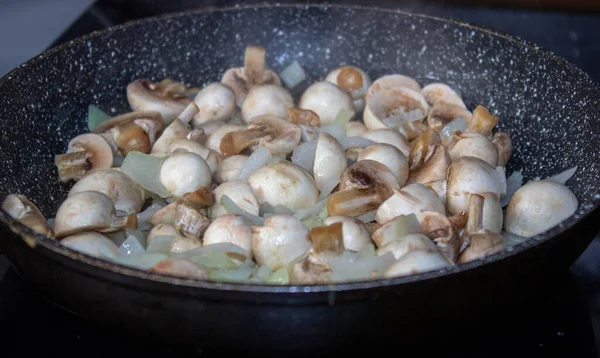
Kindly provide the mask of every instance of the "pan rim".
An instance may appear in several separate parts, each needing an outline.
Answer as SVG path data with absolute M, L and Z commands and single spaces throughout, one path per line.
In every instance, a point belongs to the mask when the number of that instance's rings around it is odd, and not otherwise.
M 556 239 L 598 209 L 600 205 L 600 194 L 596 194 L 591 199 L 579 204 L 578 211 L 560 224 L 547 231 L 509 249 L 481 259 L 439 270 L 401 277 L 358 281 L 345 283 L 305 285 L 277 285 L 230 283 L 191 279 L 183 279 L 163 274 L 155 273 L 126 266 L 78 252 L 63 246 L 56 241 L 36 233 L 10 217 L 4 210 L 0 209 L 0 221 L 21 238 L 35 238 L 36 244 L 53 252 L 102 270 L 107 270 L 118 274 L 167 284 L 218 291 L 235 291 L 249 293 L 305 293 L 341 292 L 397 286 L 413 282 L 439 279 L 492 264 L 515 255 L 551 240 Z M 540 53 L 545 58 L 556 62 L 590 81 L 596 87 L 592 90 L 600 91 L 600 85 L 583 70 L 552 52 L 520 38 L 497 30 L 453 19 L 390 8 L 371 6 L 332 4 L 275 4 L 261 3 L 263 4 L 223 7 L 208 7 L 138 19 L 87 34 L 43 52 L 15 68 L 0 79 L 0 88 L 25 71 L 27 67 L 82 43 L 90 39 L 137 26 L 169 19 L 180 18 L 206 13 L 242 11 L 260 8 L 300 8 L 304 9 L 317 8 L 336 8 L 365 11 L 384 12 L 423 18 L 465 27 L 510 41 Z

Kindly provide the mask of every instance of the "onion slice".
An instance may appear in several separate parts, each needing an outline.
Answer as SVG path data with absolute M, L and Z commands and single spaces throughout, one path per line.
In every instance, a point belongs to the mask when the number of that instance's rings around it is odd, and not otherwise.
M 163 198 L 169 197 L 171 194 L 166 189 L 160 181 L 160 170 L 163 163 L 168 157 L 161 158 L 136 151 L 133 151 L 128 153 L 121 167 L 121 171 L 127 175 L 143 188 Z
M 106 113 L 100 109 L 100 108 L 93 104 L 88 105 L 88 128 L 90 132 L 94 130 L 100 123 L 111 118 L 111 116 Z
M 241 167 L 238 175 L 238 179 L 247 180 L 252 173 L 267 164 L 273 158 L 270 152 L 266 147 L 259 146 L 248 158 Z
M 256 226 L 260 226 L 264 225 L 264 219 L 258 216 L 256 216 L 240 208 L 231 198 L 226 195 L 222 195 L 220 200 L 222 204 L 230 214 L 240 215 L 244 217 L 249 220 L 252 224 Z
M 571 168 L 553 176 L 546 178 L 546 180 L 548 180 L 556 182 L 560 184 L 565 185 L 568 180 L 574 175 L 577 170 L 578 166 L 574 166 L 576 167 Z
M 515 171 L 507 178 L 506 183 L 507 191 L 506 189 L 506 194 L 501 200 L 501 206 L 504 207 L 508 205 L 511 199 L 514 194 L 522 185 L 523 180 L 523 176 L 520 171 Z
M 446 137 L 447 136 L 454 134 L 455 131 L 464 131 L 466 130 L 468 125 L 467 121 L 463 118 L 462 117 L 458 117 L 445 125 L 441 130 L 440 133 L 440 138 L 442 139 Z
M 294 61 L 293 63 L 280 72 L 279 76 L 282 81 L 286 86 L 287 88 L 291 89 L 295 87 L 306 79 L 306 73 L 297 61 Z

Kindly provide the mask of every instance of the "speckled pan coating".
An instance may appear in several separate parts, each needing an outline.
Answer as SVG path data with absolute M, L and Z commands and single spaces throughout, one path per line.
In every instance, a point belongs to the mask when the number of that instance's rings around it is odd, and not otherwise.
M 508 171 L 521 170 L 527 179 L 552 175 L 576 165 L 580 168 L 568 184 L 581 203 L 579 213 L 558 227 L 532 241 L 544 240 L 576 222 L 579 216 L 587 214 L 599 202 L 600 134 L 598 123 L 600 88 L 583 72 L 546 52 L 509 37 L 463 24 L 399 12 L 328 6 L 284 6 L 230 9 L 223 11 L 188 13 L 133 23 L 79 39 L 31 60 L 0 80 L 0 119 L 1 151 L 0 196 L 19 192 L 33 200 L 47 216 L 52 217 L 72 184 L 59 184 L 53 155 L 63 152 L 71 138 L 86 131 L 87 105 L 94 103 L 115 116 L 128 110 L 125 88 L 134 79 L 144 77 L 154 80 L 170 77 L 196 86 L 219 80 L 222 73 L 230 67 L 242 65 L 245 45 L 255 44 L 267 47 L 267 63 L 278 72 L 297 59 L 309 75 L 309 82 L 323 78 L 331 68 L 349 63 L 364 68 L 373 79 L 385 74 L 400 73 L 414 77 L 423 85 L 434 82 L 444 82 L 457 89 L 470 109 L 481 103 L 501 118 L 500 127 L 513 137 L 514 151 Z M 294 91 L 296 96 L 307 84 Z

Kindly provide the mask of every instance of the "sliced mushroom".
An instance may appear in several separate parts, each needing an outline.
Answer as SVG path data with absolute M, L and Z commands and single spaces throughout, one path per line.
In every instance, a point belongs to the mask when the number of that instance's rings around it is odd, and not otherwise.
M 352 163 L 350 164 L 354 164 L 358 159 L 359 154 L 364 150 L 364 147 L 358 146 L 354 146 L 350 147 L 345 150 L 346 158 L 346 159 L 351 161 Z
M 274 85 L 265 85 L 263 86 L 256 86 L 249 91 L 242 105 L 241 110 L 243 120 L 249 124 L 253 118 L 264 115 L 280 117 L 281 118 L 288 119 L 288 110 L 294 107 L 294 102 L 292 97 L 286 89 L 280 86 Z
M 331 271 L 328 266 L 322 263 L 311 260 L 311 256 L 308 256 L 293 263 L 289 269 L 290 283 L 293 284 L 327 284 L 331 283 L 330 274 Z
M 131 151 L 137 151 L 145 153 L 149 153 L 158 136 L 162 133 L 163 127 L 163 120 L 159 112 L 153 111 L 147 111 L 143 112 L 133 112 L 121 115 L 102 122 L 92 132 L 98 134 L 106 133 L 115 144 L 119 151 L 125 156 Z
M 362 122 L 356 121 L 350 121 L 346 126 L 345 131 L 346 137 L 361 137 L 365 132 L 366 134 L 367 130 L 365 126 Z
M 426 99 L 429 104 L 433 106 L 440 104 L 453 104 L 461 107 L 466 109 L 466 107 L 463 101 L 456 91 L 455 91 L 446 84 L 438 83 L 433 83 L 424 87 L 421 91 L 422 94 Z
M 223 160 L 223 156 L 217 152 L 207 148 L 203 145 L 190 139 L 184 138 L 175 140 L 170 144 L 169 149 L 169 153 L 171 154 L 178 149 L 182 149 L 199 155 L 204 159 L 209 166 L 211 173 L 215 172 L 218 166 Z
M 396 217 L 402 215 L 416 214 L 423 211 L 434 211 L 443 214 L 446 212 L 444 205 L 437 195 L 434 191 L 421 184 L 416 183 L 405 186 L 400 190 L 393 190 L 393 195 L 386 200 L 377 210 L 376 216 L 375 220 L 380 224 L 384 224 Z
M 506 166 L 511 156 L 513 147 L 512 146 L 512 142 L 510 137 L 508 133 L 504 132 L 498 132 L 493 134 L 492 141 L 496 147 L 498 154 L 498 159 L 497 166 Z
M 367 92 L 366 99 L 368 101 L 375 94 L 381 91 L 392 88 L 400 87 L 404 87 L 412 90 L 417 92 L 421 92 L 421 87 L 418 82 L 410 77 L 398 74 L 393 74 L 391 75 L 386 75 L 379 78 L 370 86 Z
M 392 128 L 397 128 L 417 120 L 421 120 L 426 117 L 429 110 L 429 105 L 423 96 L 418 92 L 405 87 L 396 87 L 379 91 L 368 99 L 363 116 L 363 120 L 366 128 L 370 130 Z
M 218 184 L 232 181 L 237 179 L 239 174 L 240 170 L 248 158 L 248 155 L 234 155 L 223 159 L 218 165 L 214 175 L 215 180 Z
M 157 83 L 153 83 L 147 79 L 139 79 L 134 81 L 127 86 L 127 98 L 131 108 L 134 111 L 155 111 L 160 113 L 165 125 L 169 124 L 184 110 L 191 100 L 186 94 L 187 89 L 184 85 L 177 83 L 170 79 L 166 79 Z
M 235 180 L 233 181 L 225 182 L 214 189 L 215 202 L 209 210 L 209 215 L 212 220 L 229 213 L 225 207 L 221 202 L 221 197 L 224 195 L 228 196 L 235 204 L 243 210 L 253 215 L 259 215 L 260 207 L 257 198 L 254 193 L 251 186 L 243 180 Z
M 444 205 L 445 205 L 447 184 L 445 180 L 439 180 L 441 181 L 437 181 L 426 183 L 424 185 L 435 192 L 438 196 Z
M 262 115 L 253 118 L 248 127 L 244 131 L 231 132 L 224 135 L 220 144 L 220 152 L 227 157 L 233 155 L 240 153 L 241 151 L 254 145 L 258 145 L 267 148 L 272 155 L 276 156 L 289 154 L 297 147 L 300 142 L 301 136 L 301 131 L 300 127 L 278 117 L 267 115 Z
M 538 180 L 528 182 L 515 192 L 510 201 L 506 209 L 505 220 L 505 230 L 511 233 L 525 237 L 533 237 L 546 231 L 559 224 L 569 217 L 574 214 L 578 207 L 578 200 L 572 191 L 566 186 L 550 180 Z
M 405 276 L 438 270 L 449 267 L 451 267 L 451 264 L 441 253 L 421 250 L 414 251 L 411 251 L 404 255 L 389 267 L 387 269 L 384 274 L 386 278 Z
M 376 210 L 379 206 L 383 202 L 392 195 L 392 190 L 400 187 L 395 176 L 385 165 L 373 160 L 366 159 L 355 163 L 349 167 L 343 174 L 340 181 L 340 187 L 339 191 L 329 196 L 327 202 L 328 213 L 333 216 L 340 215 L 355 217 Z
M 99 135 L 90 133 L 86 133 L 77 136 L 69 142 L 66 154 L 55 155 L 55 165 L 57 166 L 60 181 L 64 183 L 72 180 L 77 181 L 92 171 L 111 168 L 113 164 L 113 151 L 111 147 L 104 138 Z
M 2 204 L 2 209 L 8 213 L 11 217 L 32 230 L 42 235 L 50 238 L 54 238 L 54 234 L 52 228 L 40 210 L 29 200 L 25 196 L 18 194 L 8 194 Z
M 207 133 L 208 137 L 205 143 L 205 146 L 210 149 L 218 152 L 222 154 L 220 147 L 223 137 L 229 133 L 235 132 L 242 131 L 246 129 L 245 125 L 224 124 L 220 124 L 218 128 L 214 129 L 216 130 L 210 134 Z
M 506 249 L 506 245 L 503 237 L 497 233 L 478 233 L 469 235 L 467 239 L 469 245 L 461 254 L 458 259 L 457 263 L 464 263 L 483 258 L 490 255 L 500 252 Z
M 201 237 L 211 222 L 207 217 L 203 215 L 192 205 L 180 199 L 180 200 L 175 201 L 154 213 L 150 219 L 150 223 L 155 226 L 159 224 L 168 224 L 172 225 L 187 236 L 197 238 Z
M 420 183 L 424 184 L 439 181 L 445 179 L 448 168 L 452 161 L 450 156 L 444 147 L 438 144 L 439 145 L 430 146 L 425 156 L 422 164 L 411 169 L 409 178 L 407 182 L 408 184 L 416 183 Z
M 271 84 L 281 86 L 281 81 L 275 72 L 265 68 L 265 55 L 266 51 L 264 48 L 256 46 L 248 46 L 245 52 L 244 67 L 240 68 L 231 68 L 224 73 L 221 79 L 221 83 L 231 88 L 236 96 L 236 102 L 239 107 L 243 105 L 244 100 L 250 89 L 256 85 L 267 85 Z
M 167 191 L 175 197 L 182 197 L 187 194 L 192 193 L 203 187 L 209 187 L 212 179 L 212 174 L 210 168 L 204 159 L 200 155 L 182 149 L 176 149 L 163 163 L 160 170 L 160 181 Z
M 302 109 L 311 110 L 319 116 L 321 126 L 326 126 L 334 123 L 335 118 L 340 110 L 345 109 L 351 111 L 355 111 L 351 96 L 343 91 L 337 86 L 329 82 L 322 81 L 314 83 L 304 91 L 300 99 L 298 107 Z
M 448 153 L 453 161 L 461 157 L 466 156 L 476 157 L 485 161 L 493 167 L 496 167 L 498 162 L 498 151 L 492 141 L 486 136 L 477 133 L 463 132 L 457 131 L 451 138 L 450 144 L 447 147 Z
M 455 104 L 441 103 L 433 106 L 430 111 L 427 117 L 427 123 L 430 128 L 439 133 L 445 125 L 449 123 L 458 118 L 463 118 L 468 124 L 472 117 L 472 113 L 462 106 Z
M 310 232 L 309 236 L 312 243 L 312 250 L 316 253 L 330 253 L 335 255 L 343 253 L 345 248 L 344 246 L 343 231 L 342 232 L 343 224 L 344 223 L 338 222 L 329 225 L 313 227 Z
M 361 137 L 368 139 L 376 143 L 385 143 L 394 146 L 400 150 L 405 157 L 408 157 L 410 153 L 410 144 L 404 136 L 398 132 L 391 129 L 378 129 L 374 130 L 370 130 L 361 135 Z
M 437 247 L 433 241 L 426 235 L 419 233 L 414 233 L 388 242 L 382 246 L 377 251 L 377 255 L 381 256 L 389 252 L 391 252 L 397 260 L 412 251 L 439 252 Z
M 490 136 L 493 130 L 499 122 L 499 117 L 495 116 L 490 113 L 488 109 L 481 105 L 478 105 L 473 112 L 473 115 L 471 119 L 468 123 L 467 132 L 478 133 L 485 136 Z
M 289 108 L 288 111 L 288 119 L 291 123 L 299 125 L 304 125 L 316 128 L 320 127 L 320 119 L 318 115 L 314 111 L 305 109 Z
M 368 159 L 373 160 L 385 165 L 396 177 L 397 180 L 400 187 L 405 186 L 409 173 L 408 162 L 406 158 L 399 149 L 389 144 L 383 143 L 376 143 L 367 147 L 358 154 L 357 161 L 365 160 Z
M 203 241 L 203 245 L 208 245 L 220 243 L 232 243 L 244 249 L 247 253 L 247 258 L 252 259 L 253 255 L 252 250 L 252 226 L 250 222 L 241 216 L 237 215 L 227 214 L 214 219 L 204 234 Z
M 199 111 L 198 107 L 192 102 L 189 106 L 185 108 L 183 112 L 165 128 L 161 136 L 156 141 L 152 147 L 151 153 L 166 153 L 171 143 L 177 139 L 187 138 L 191 131 L 188 124 L 191 120 Z
M 411 143 L 410 153 L 408 157 L 408 160 L 411 170 L 424 165 L 427 154 L 431 147 L 442 143 L 440 136 L 434 131 L 430 129 L 427 129 L 418 137 Z
M 102 193 L 93 191 L 84 191 L 68 196 L 66 200 L 61 204 L 56 214 L 54 230 L 56 237 L 60 238 L 84 231 L 98 231 L 107 233 L 117 231 L 126 228 L 135 228 L 137 225 L 137 218 L 135 214 L 123 216 L 117 216 L 115 211 L 114 204 L 110 197 Z
M 107 258 L 112 259 L 116 257 L 119 249 L 115 243 L 102 234 L 95 232 L 81 232 L 66 237 L 61 240 L 61 245 L 82 253 L 99 258 Z
M 358 252 L 371 242 L 370 234 L 367 228 L 363 222 L 355 218 L 346 216 L 330 216 L 323 221 L 325 225 L 329 226 L 335 223 L 342 223 L 343 245 L 348 250 Z
M 209 278 L 207 271 L 203 268 L 199 266 L 188 260 L 180 258 L 169 258 L 169 259 L 161 261 L 150 268 L 149 271 L 152 272 L 185 278 L 205 280 Z
M 199 110 L 192 120 L 193 127 L 197 128 L 206 123 L 212 121 L 226 121 L 230 119 L 236 109 L 236 97 L 234 92 L 228 87 L 220 83 L 212 83 L 205 87 L 195 96 L 194 101 Z
M 470 195 L 488 192 L 494 193 L 501 198 L 506 194 L 506 181 L 504 172 L 500 172 L 481 159 L 473 157 L 460 157 L 450 165 L 448 169 L 446 199 L 446 205 L 449 212 L 452 216 L 468 209 Z
M 176 227 L 170 224 L 165 224 L 161 223 L 153 227 L 148 234 L 146 241 L 148 246 L 156 237 L 172 237 L 170 244 L 169 252 L 174 253 L 179 253 L 188 251 L 202 247 L 202 244 L 199 238 L 189 233 L 178 230 Z M 177 213 L 173 214 L 177 216 Z
M 367 91 L 373 82 L 366 72 L 359 68 L 354 66 L 344 66 L 335 69 L 328 73 L 325 80 L 338 86 L 342 90 L 350 94 L 353 100 L 354 107 L 357 112 L 362 112 L 365 105 L 365 101 L 364 99 Z
M 468 218 L 465 229 L 465 235 L 474 234 L 483 232 L 496 233 L 501 233 L 503 222 L 503 214 L 501 205 L 497 195 L 493 193 L 487 193 L 475 194 L 471 194 L 470 197 L 468 213 L 467 218 Z
M 325 184 L 340 177 L 347 168 L 347 161 L 344 149 L 336 139 L 330 135 L 325 133 L 320 133 L 318 139 L 313 164 L 313 168 L 314 178 L 318 189 L 323 190 Z
M 371 238 L 377 247 L 382 247 L 391 242 L 402 238 L 408 235 L 413 234 L 421 233 L 421 227 L 416 215 L 412 214 L 407 215 L 402 215 L 398 216 L 384 224 L 372 232 Z
M 260 206 L 266 202 L 273 206 L 281 205 L 286 207 L 294 212 L 301 208 L 309 208 L 317 203 L 319 196 L 315 181 L 309 173 L 300 167 L 292 163 L 285 161 L 271 163 L 264 166 L 253 172 L 248 179 L 248 184 L 251 186 Z
M 130 177 L 119 171 L 112 169 L 106 169 L 93 172 L 85 176 L 74 185 L 69 192 L 70 195 L 86 191 L 94 191 L 102 193 L 111 198 L 117 211 L 127 214 L 134 214 L 140 212 L 145 200 L 145 191 L 134 182 Z
M 263 226 L 253 226 L 252 231 L 252 246 L 255 259 L 257 263 L 268 267 L 274 271 L 289 264 L 307 252 L 311 246 L 308 229 L 304 226 L 300 220 L 291 215 L 273 215 L 266 218 Z
M 449 218 L 439 212 L 429 211 L 424 211 L 416 214 L 417 218 L 421 225 L 421 231 L 435 242 L 440 252 L 450 261 L 454 263 L 458 257 L 462 244 L 461 240 L 455 228 Z

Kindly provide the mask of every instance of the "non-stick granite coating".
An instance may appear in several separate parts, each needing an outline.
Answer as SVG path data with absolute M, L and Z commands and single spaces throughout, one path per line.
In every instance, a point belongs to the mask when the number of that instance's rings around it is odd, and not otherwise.
M 308 81 L 294 91 L 296 97 L 306 84 L 325 77 L 328 71 L 340 65 L 350 64 L 363 68 L 374 79 L 385 74 L 398 73 L 414 77 L 422 86 L 434 82 L 446 83 L 460 91 L 469 110 L 481 103 L 501 118 L 499 128 L 510 133 L 515 148 L 507 171 L 521 170 L 526 179 L 549 176 L 577 165 L 578 171 L 568 184 L 582 204 L 576 216 L 565 222 L 567 226 L 598 203 L 599 196 L 600 140 L 598 124 L 600 87 L 579 70 L 530 45 L 484 30 L 444 20 L 392 11 L 376 11 L 367 9 L 323 6 L 311 7 L 292 7 L 231 9 L 223 11 L 190 13 L 137 23 L 74 41 L 58 51 L 52 51 L 27 63 L 0 80 L 0 158 L 2 165 L 0 176 L 0 197 L 13 193 L 25 194 L 49 217 L 53 216 L 72 184 L 59 183 L 53 155 L 64 152 L 70 139 L 86 130 L 87 105 L 94 104 L 114 115 L 128 111 L 125 89 L 128 83 L 138 78 L 162 79 L 169 77 L 197 87 L 218 80 L 227 68 L 242 66 L 244 49 L 248 44 L 267 47 L 267 65 L 279 72 L 296 59 L 309 75 Z

